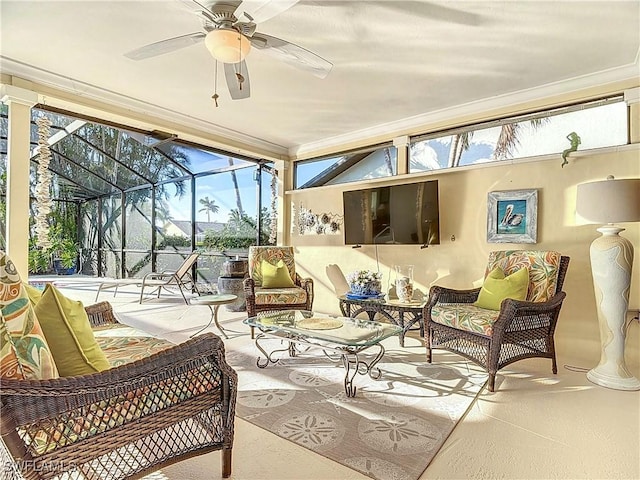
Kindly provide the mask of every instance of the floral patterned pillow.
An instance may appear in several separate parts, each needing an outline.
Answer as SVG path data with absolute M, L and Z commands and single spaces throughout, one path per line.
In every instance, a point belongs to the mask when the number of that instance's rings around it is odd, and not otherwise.
M 532 302 L 545 302 L 555 296 L 561 257 L 561 253 L 554 251 L 505 250 L 507 251 L 496 251 L 490 252 L 489 259 L 485 274 L 485 278 L 495 267 L 500 267 L 504 272 L 505 275 L 509 275 L 522 268 L 527 268 L 529 272 L 529 281 L 528 292 L 526 300 Z
M 0 252 L 0 374 L 3 378 L 24 379 L 45 379 L 58 378 L 58 372 L 49 348 L 26 291 L 14 264 L 4 251 Z

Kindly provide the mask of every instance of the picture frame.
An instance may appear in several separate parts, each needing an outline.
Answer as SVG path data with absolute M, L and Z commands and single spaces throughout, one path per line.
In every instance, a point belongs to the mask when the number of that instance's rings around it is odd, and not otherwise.
M 487 243 L 537 243 L 537 223 L 538 189 L 525 189 L 523 190 L 496 191 L 488 193 L 487 215 Z

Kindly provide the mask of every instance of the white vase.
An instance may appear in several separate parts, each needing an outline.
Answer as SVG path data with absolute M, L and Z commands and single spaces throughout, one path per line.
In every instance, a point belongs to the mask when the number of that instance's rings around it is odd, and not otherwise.
M 399 301 L 403 303 L 411 303 L 413 296 L 413 265 L 396 265 L 395 268 L 396 274 L 395 283 L 396 291 Z

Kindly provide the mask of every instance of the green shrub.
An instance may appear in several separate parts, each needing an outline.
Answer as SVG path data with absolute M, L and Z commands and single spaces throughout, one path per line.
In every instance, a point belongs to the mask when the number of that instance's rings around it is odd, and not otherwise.
M 28 265 L 29 273 L 36 274 L 40 274 L 49 273 L 51 264 L 50 261 L 50 252 L 43 250 L 34 248 L 29 250 L 28 255 Z
M 186 237 L 179 235 L 176 234 L 172 235 L 165 235 L 159 245 L 159 248 L 174 247 L 190 247 L 191 243 L 190 239 Z

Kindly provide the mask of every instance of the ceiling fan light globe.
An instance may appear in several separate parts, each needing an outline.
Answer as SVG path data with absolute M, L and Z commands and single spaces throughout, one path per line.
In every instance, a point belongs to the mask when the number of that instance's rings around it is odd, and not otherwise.
M 205 44 L 212 56 L 222 63 L 237 63 L 243 60 L 250 51 L 251 45 L 247 38 L 235 30 L 222 28 L 210 31 L 205 38 Z

